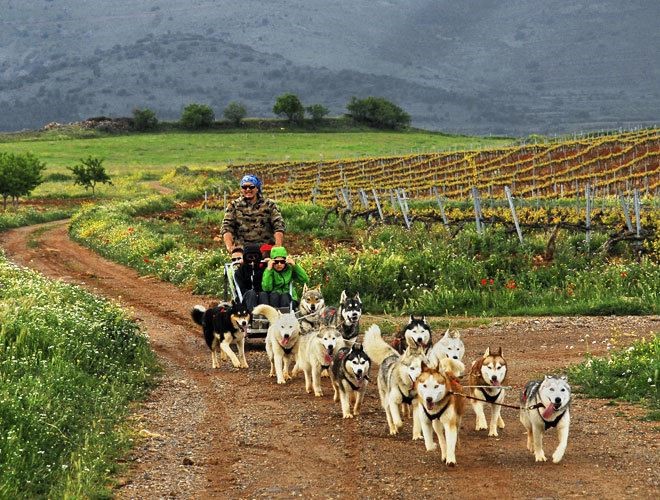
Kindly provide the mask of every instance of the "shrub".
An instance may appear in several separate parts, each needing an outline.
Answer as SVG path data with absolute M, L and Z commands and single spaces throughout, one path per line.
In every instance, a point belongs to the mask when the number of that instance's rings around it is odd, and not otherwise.
M 352 97 L 347 107 L 349 116 L 358 123 L 363 123 L 376 128 L 395 129 L 404 128 L 410 124 L 410 115 L 408 114 L 399 107 L 386 99 L 378 97 L 368 97 L 364 99 L 359 99 Z
M 186 128 L 193 130 L 210 127 L 213 123 L 215 118 L 213 110 L 209 106 L 201 104 L 192 103 L 184 108 L 180 121 L 181 125 Z
M 142 109 L 137 108 L 133 110 L 133 128 L 138 131 L 147 131 L 152 130 L 156 128 L 158 124 L 158 120 L 156 116 L 155 112 L 148 108 Z
M 289 122 L 293 123 L 297 123 L 301 122 L 304 116 L 304 108 L 300 100 L 295 94 L 287 93 L 278 97 L 273 108 L 273 113 L 279 116 L 286 116 Z
M 35 156 L 30 153 L 22 154 L 0 153 L 0 194 L 3 199 L 3 208 L 6 208 L 8 199 L 12 198 L 14 206 L 18 206 L 18 199 L 29 194 L 42 182 L 41 173 L 45 168 L 45 164 L 39 161 Z
M 224 109 L 223 114 L 226 119 L 231 122 L 236 126 L 239 126 L 247 114 L 246 108 L 243 104 L 233 101 L 228 104 L 228 106 Z
M 110 178 L 107 174 L 102 164 L 103 160 L 99 158 L 90 157 L 86 159 L 82 159 L 80 164 L 68 168 L 73 174 L 75 179 L 74 184 L 83 186 L 86 190 L 90 188 L 92 189 L 92 194 L 95 195 L 95 187 L 97 183 L 109 184 L 112 185 Z
M 306 106 L 306 110 L 311 117 L 313 122 L 318 123 L 327 115 L 329 114 L 329 110 L 321 104 L 315 104 L 307 107 Z

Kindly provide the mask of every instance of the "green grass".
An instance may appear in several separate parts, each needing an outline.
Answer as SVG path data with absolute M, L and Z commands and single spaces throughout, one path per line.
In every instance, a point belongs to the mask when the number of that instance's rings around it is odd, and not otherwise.
M 97 135 L 87 138 L 55 133 L 5 134 L 0 140 L 0 152 L 31 152 L 47 165 L 46 174 L 56 171 L 65 171 L 65 167 L 78 163 L 81 158 L 91 156 L 105 158 L 104 166 L 111 176 L 124 176 L 136 173 L 161 173 L 181 165 L 192 167 L 217 167 L 232 163 L 295 160 L 326 160 L 370 156 L 403 155 L 419 152 L 427 152 L 457 148 L 471 148 L 485 146 L 503 146 L 511 143 L 511 139 L 452 136 L 423 131 L 390 132 L 368 131 L 344 132 L 292 132 L 287 130 L 248 131 L 170 132 L 118 135 Z
M 0 253 L 0 403 L 0 498 L 109 498 L 109 479 L 117 470 L 117 458 L 123 455 L 131 444 L 130 432 L 125 423 L 130 403 L 143 396 L 157 373 L 155 358 L 138 326 L 117 306 L 90 294 L 77 287 L 46 279 L 35 272 L 11 265 Z

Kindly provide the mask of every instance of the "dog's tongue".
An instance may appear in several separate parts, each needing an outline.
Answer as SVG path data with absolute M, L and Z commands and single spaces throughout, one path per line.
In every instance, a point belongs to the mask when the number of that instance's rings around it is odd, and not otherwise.
M 547 418 L 551 417 L 555 410 L 555 407 L 553 403 L 550 403 L 545 409 L 542 414 L 543 418 Z
M 288 344 L 289 340 L 289 338 L 287 337 L 283 337 L 281 343 L 284 345 Z
M 500 386 L 501 384 L 499 380 L 493 380 L 492 383 L 493 386 Z
M 324 360 L 325 364 L 329 364 L 332 362 L 333 358 L 331 355 L 326 352 L 324 358 Z

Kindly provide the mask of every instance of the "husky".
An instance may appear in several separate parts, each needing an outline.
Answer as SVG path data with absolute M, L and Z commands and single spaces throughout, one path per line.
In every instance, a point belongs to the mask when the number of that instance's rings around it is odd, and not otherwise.
M 300 318 L 301 331 L 303 334 L 313 330 L 317 330 L 322 321 L 322 316 L 325 310 L 325 302 L 319 285 L 310 289 L 305 283 L 304 285 L 300 300 L 299 308 L 297 316 Z
M 251 315 L 245 304 L 233 302 L 229 304 L 225 303 L 217 305 L 208 309 L 201 305 L 195 305 L 191 311 L 192 320 L 202 327 L 205 341 L 211 351 L 212 365 L 213 370 L 220 367 L 220 361 L 229 358 L 235 368 L 249 368 L 245 356 L 244 344 Z M 231 348 L 231 344 L 236 344 L 238 353 L 238 358 Z M 220 353 L 220 360 L 217 359 Z
M 339 312 L 340 329 L 343 337 L 346 340 L 354 341 L 358 335 L 359 331 L 359 322 L 362 315 L 362 303 L 357 292 L 351 297 L 347 295 L 345 290 L 343 290 L 340 297 Z
M 299 371 L 303 371 L 305 378 L 305 384 L 306 392 L 310 393 L 313 387 L 315 396 L 319 397 L 323 395 L 321 384 L 321 374 L 323 370 L 327 370 L 331 367 L 335 351 L 344 347 L 344 340 L 337 328 L 332 326 L 323 325 L 318 330 L 310 332 L 301 336 L 298 342 L 298 352 L 295 365 L 292 374 L 295 377 Z
M 526 384 L 521 396 L 520 420 L 527 431 L 527 449 L 534 453 L 535 461 L 547 461 L 542 447 L 543 433 L 553 426 L 557 428 L 559 443 L 552 456 L 553 464 L 561 461 L 565 452 L 569 435 L 570 417 L 571 389 L 565 376 L 552 376 L 544 376 L 543 381 L 531 381 Z
M 341 403 L 343 419 L 352 418 L 359 415 L 364 396 L 369 380 L 368 376 L 371 365 L 371 361 L 359 342 L 354 342 L 351 347 L 344 347 L 336 351 L 333 360 L 331 371 L 331 378 L 334 390 L 333 400 Z M 355 401 L 351 411 L 351 397 L 354 397 Z
M 432 334 L 431 329 L 427 322 L 426 315 L 416 319 L 414 315 L 410 315 L 409 322 L 395 337 L 392 343 L 393 347 L 401 354 L 410 346 L 415 347 L 419 346 L 426 352 L 431 345 L 432 341 Z
M 453 394 L 462 392 L 461 386 L 453 375 L 457 369 L 454 360 L 448 359 L 445 364 L 450 370 L 445 372 L 423 365 L 422 370 L 415 383 L 416 399 L 414 407 L 414 416 L 417 420 L 423 434 L 426 451 L 433 451 L 438 448 L 433 438 L 433 431 L 437 435 L 440 446 L 442 459 L 447 465 L 456 465 L 455 453 L 458 435 L 465 404 L 463 397 Z
M 491 353 L 490 348 L 486 349 L 482 357 L 473 362 L 469 376 L 469 382 L 471 386 L 486 386 L 470 388 L 470 393 L 473 398 L 471 402 L 476 415 L 476 421 L 475 430 L 489 429 L 488 436 L 498 436 L 498 428 L 504 428 L 505 424 L 500 415 L 501 408 L 498 404 L 503 402 L 505 395 L 505 389 L 501 387 L 507 373 L 507 362 L 503 358 L 501 346 L 497 352 Z M 490 423 L 488 428 L 483 406 L 487 402 L 492 408 Z
M 415 396 L 414 389 L 414 384 L 422 369 L 422 365 L 425 360 L 423 347 L 413 344 L 409 344 L 403 354 L 400 354 L 382 339 L 381 331 L 378 326 L 374 324 L 369 327 L 364 336 L 364 349 L 371 359 L 380 365 L 377 382 L 381 405 L 385 411 L 390 435 L 396 435 L 403 426 L 400 409 L 404 403 L 407 407 L 411 406 Z
M 292 379 L 289 370 L 289 364 L 296 356 L 300 334 L 300 326 L 298 321 L 293 312 L 283 313 L 270 305 L 260 304 L 253 309 L 253 314 L 265 316 L 269 323 L 268 329 L 265 341 L 267 354 L 271 363 L 270 377 L 277 376 L 277 384 L 285 384 L 287 380 Z
M 431 347 L 427 355 L 429 360 L 429 365 L 439 370 L 439 363 L 442 358 L 448 358 L 452 359 L 458 363 L 459 370 L 460 374 L 457 376 L 462 376 L 465 370 L 462 360 L 465 353 L 465 348 L 459 332 L 451 332 L 448 328 L 443 337 Z

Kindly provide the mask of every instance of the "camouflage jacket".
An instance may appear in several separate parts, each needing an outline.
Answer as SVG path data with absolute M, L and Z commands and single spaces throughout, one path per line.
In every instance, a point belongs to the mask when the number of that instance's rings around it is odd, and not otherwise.
M 228 232 L 232 234 L 235 246 L 243 246 L 248 243 L 255 243 L 260 245 L 265 243 L 274 244 L 274 232 L 285 232 L 284 220 L 275 202 L 267 198 L 259 197 L 254 204 L 249 204 L 241 197 L 230 202 L 227 207 L 221 229 L 221 236 Z

